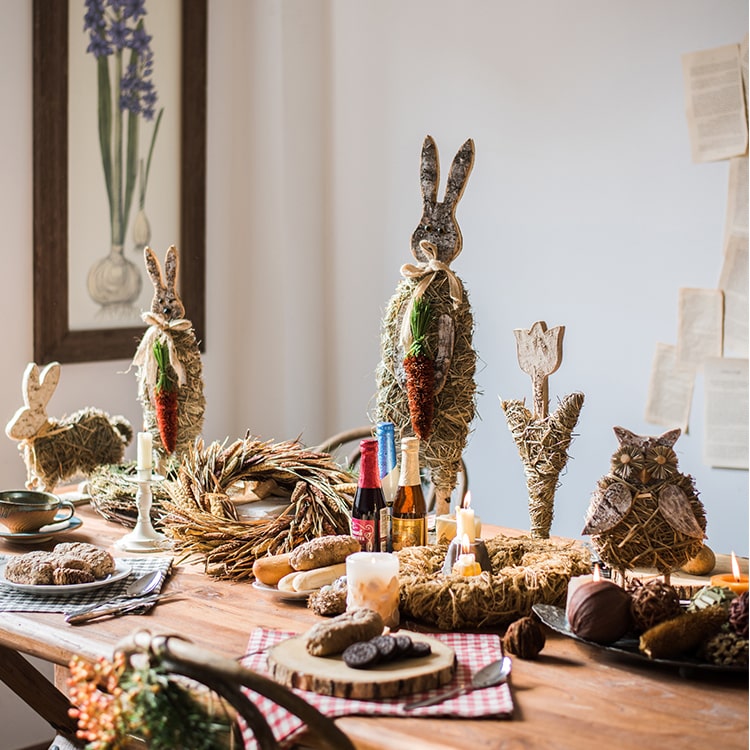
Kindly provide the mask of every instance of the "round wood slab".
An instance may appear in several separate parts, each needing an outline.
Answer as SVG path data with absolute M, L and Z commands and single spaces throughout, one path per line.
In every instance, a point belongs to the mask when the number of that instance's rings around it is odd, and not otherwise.
M 344 664 L 341 654 L 323 657 L 310 655 L 306 649 L 306 640 L 304 636 L 292 637 L 273 647 L 268 654 L 268 668 L 273 679 L 286 687 L 302 689 L 325 695 L 359 699 L 378 699 L 399 697 L 435 688 L 450 682 L 454 674 L 456 658 L 453 650 L 440 641 L 424 634 L 409 632 L 411 639 L 429 642 L 433 653 L 425 657 L 383 663 L 372 669 L 354 669 Z

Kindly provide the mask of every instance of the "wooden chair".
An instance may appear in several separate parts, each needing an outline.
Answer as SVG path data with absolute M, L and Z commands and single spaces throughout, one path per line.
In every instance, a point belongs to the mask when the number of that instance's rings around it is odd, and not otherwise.
M 211 651 L 197 647 L 177 636 L 154 635 L 144 630 L 135 632 L 117 644 L 116 650 L 129 656 L 138 655 L 148 658 L 152 666 L 159 665 L 170 674 L 185 677 L 204 686 L 223 698 L 252 730 L 260 750 L 277 750 L 280 746 L 276 740 L 268 723 L 258 707 L 247 697 L 242 688 L 248 688 L 268 698 L 302 720 L 314 737 L 316 746 L 333 750 L 354 750 L 354 745 L 332 720 L 289 689 L 260 674 L 241 666 L 238 662 L 221 656 Z M 48 750 L 77 750 L 79 746 L 59 734 Z M 133 747 L 148 747 L 138 741 Z
M 314 448 L 314 450 L 331 454 L 346 467 L 356 468 L 360 458 L 359 443 L 362 439 L 374 436 L 374 427 L 366 425 L 337 433 L 328 438 Z M 434 510 L 436 495 L 434 486 L 430 480 L 429 469 L 422 469 L 424 495 L 428 511 Z M 469 480 L 467 468 L 463 457 L 461 463 L 461 469 L 458 475 L 457 491 L 458 504 L 460 505 L 469 487 Z

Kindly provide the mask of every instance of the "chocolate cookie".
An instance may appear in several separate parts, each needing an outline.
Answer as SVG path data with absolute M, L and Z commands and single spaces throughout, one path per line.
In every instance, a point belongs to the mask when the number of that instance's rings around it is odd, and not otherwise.
M 373 641 L 367 641 L 365 642 L 359 642 L 349 645 L 344 651 L 342 656 L 346 665 L 352 668 L 359 669 L 368 669 L 376 665 L 381 660 L 380 651 Z

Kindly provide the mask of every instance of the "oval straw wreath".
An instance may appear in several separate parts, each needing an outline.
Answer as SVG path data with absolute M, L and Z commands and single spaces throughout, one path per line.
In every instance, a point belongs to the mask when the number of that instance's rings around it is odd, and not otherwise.
M 247 437 L 226 446 L 215 442 L 206 447 L 199 440 L 180 468 L 175 480 L 164 483 L 170 499 L 164 505 L 167 515 L 162 519 L 163 531 L 173 540 L 175 551 L 187 557 L 203 558 L 208 575 L 227 579 L 244 580 L 252 578 L 253 563 L 258 556 L 287 552 L 313 537 L 331 534 L 348 534 L 350 530 L 350 513 L 356 486 L 353 477 L 339 466 L 329 454 L 312 451 L 295 442 L 276 443 Z M 277 517 L 241 519 L 230 496 L 247 483 L 274 481 L 279 493 L 289 498 L 289 503 Z
M 402 615 L 437 627 L 442 630 L 469 629 L 504 626 L 530 613 L 533 603 L 561 605 L 565 602 L 569 578 L 591 572 L 591 562 L 589 552 L 572 542 L 560 542 L 523 537 L 513 538 L 500 535 L 485 541 L 493 572 L 485 572 L 478 576 L 441 575 L 447 549 L 446 544 L 402 549 L 397 554 L 400 562 L 401 606 Z

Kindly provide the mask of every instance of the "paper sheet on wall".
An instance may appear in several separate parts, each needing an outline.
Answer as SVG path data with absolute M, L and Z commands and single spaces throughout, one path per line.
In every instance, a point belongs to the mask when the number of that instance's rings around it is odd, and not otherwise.
M 735 234 L 748 234 L 749 193 L 748 188 L 748 156 L 732 158 L 729 164 L 728 192 L 725 228 L 725 238 Z
M 691 145 L 691 154 L 694 162 L 705 162 L 745 155 L 747 147 L 748 130 L 740 58 L 740 44 L 732 44 L 724 46 L 683 55 L 682 60 L 686 113 Z
M 712 467 L 725 468 L 748 469 L 748 359 L 730 358 L 708 358 L 704 364 L 705 410 L 705 429 L 703 453 L 704 462 Z
M 729 237 L 724 256 L 719 285 L 724 294 L 724 353 L 731 356 L 748 356 L 748 322 L 750 311 L 748 304 L 748 235 L 734 234 Z
M 678 299 L 678 325 L 677 358 L 680 363 L 699 367 L 707 357 L 722 357 L 723 307 L 723 292 L 717 289 L 680 288 Z
M 647 422 L 671 428 L 680 427 L 684 433 L 688 432 L 689 419 L 695 376 L 695 367 L 678 363 L 675 345 L 658 342 L 653 359 L 644 418 Z

